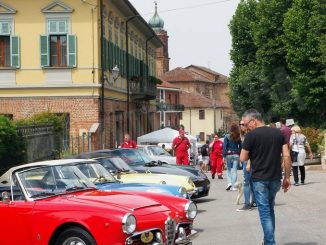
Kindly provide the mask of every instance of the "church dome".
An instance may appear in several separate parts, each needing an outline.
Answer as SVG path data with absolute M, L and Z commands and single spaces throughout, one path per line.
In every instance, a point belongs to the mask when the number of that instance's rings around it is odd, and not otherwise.
M 163 29 L 164 27 L 164 21 L 158 14 L 157 7 L 157 3 L 155 3 L 155 11 L 154 16 L 150 19 L 148 23 L 154 30 L 157 29 Z

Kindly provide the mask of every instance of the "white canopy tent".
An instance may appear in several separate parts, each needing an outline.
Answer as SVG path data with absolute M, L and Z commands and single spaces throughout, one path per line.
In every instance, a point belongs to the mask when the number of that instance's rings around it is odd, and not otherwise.
M 166 128 L 151 132 L 152 133 L 146 134 L 137 138 L 137 144 L 143 145 L 148 144 L 168 143 L 172 143 L 173 139 L 179 135 L 179 132 L 176 130 L 166 127 Z M 197 141 L 196 137 L 189 135 L 184 135 L 188 138 L 191 144 L 195 144 Z

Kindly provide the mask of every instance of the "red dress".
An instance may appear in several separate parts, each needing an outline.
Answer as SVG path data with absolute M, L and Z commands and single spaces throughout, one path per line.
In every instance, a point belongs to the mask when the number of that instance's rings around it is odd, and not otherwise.
M 176 163 L 180 165 L 181 164 L 189 165 L 189 157 L 188 150 L 190 147 L 190 143 L 187 137 L 180 138 L 179 136 L 175 138 L 172 143 L 172 148 L 175 148 L 176 150 Z
M 216 140 L 211 148 L 210 158 L 211 164 L 211 174 L 214 175 L 215 175 L 216 172 L 220 177 L 222 174 L 223 158 L 222 154 L 223 148 L 223 142 L 219 140 Z

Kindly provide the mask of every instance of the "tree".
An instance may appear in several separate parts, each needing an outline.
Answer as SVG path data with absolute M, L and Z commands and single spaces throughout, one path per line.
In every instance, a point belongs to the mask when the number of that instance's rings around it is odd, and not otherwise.
M 291 9 L 287 13 L 283 25 L 284 30 L 283 41 L 286 52 L 286 61 L 291 71 L 290 76 L 293 86 L 291 94 L 294 98 L 295 104 L 295 112 L 302 124 L 314 124 L 318 125 L 325 124 L 326 93 L 325 89 L 326 73 L 326 33 L 325 29 L 326 23 L 326 5 L 325 1 L 313 0 L 295 0 Z
M 269 98 L 271 102 L 271 107 L 267 110 L 268 115 L 277 114 L 281 116 L 287 116 L 291 113 L 292 103 L 292 99 L 288 96 L 291 89 L 291 82 L 288 78 L 289 70 L 285 58 L 286 54 L 282 39 L 283 33 L 283 28 L 282 26 L 285 14 L 292 4 L 292 0 L 260 0 L 257 6 L 256 15 L 257 21 L 253 23 L 253 36 L 254 42 L 257 47 L 256 58 L 256 62 L 262 72 L 262 78 L 261 82 L 265 83 L 264 86 L 269 89 Z

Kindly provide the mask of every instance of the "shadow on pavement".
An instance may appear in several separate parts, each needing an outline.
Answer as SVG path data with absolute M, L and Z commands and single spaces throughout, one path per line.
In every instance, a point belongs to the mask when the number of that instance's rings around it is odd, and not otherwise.
M 203 199 L 198 199 L 192 200 L 196 203 L 204 203 L 214 201 L 217 199 L 209 198 L 205 198 Z
M 206 210 L 202 210 L 198 209 L 197 212 L 198 214 L 206 212 Z
M 318 245 L 318 243 L 314 242 L 307 242 L 303 243 L 299 242 L 289 242 L 291 243 L 286 243 L 282 245 Z

